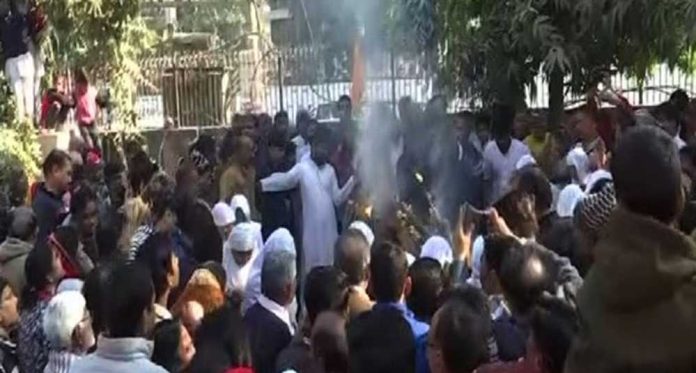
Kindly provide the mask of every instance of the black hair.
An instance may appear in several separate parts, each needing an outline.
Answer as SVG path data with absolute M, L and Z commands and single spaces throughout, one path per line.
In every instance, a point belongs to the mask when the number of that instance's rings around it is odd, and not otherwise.
M 232 129 L 228 129 L 224 134 L 222 138 L 218 152 L 218 157 L 222 163 L 226 163 L 231 157 L 233 153 L 234 149 L 235 137 L 237 136 Z
M 89 184 L 85 183 L 82 183 L 76 187 L 71 195 L 70 204 L 70 211 L 73 216 L 78 217 L 82 215 L 91 201 L 97 203 L 98 199 L 97 195 L 93 188 Z
M 121 212 L 117 212 L 114 218 L 109 220 L 108 224 L 100 219 L 99 223 L 96 230 L 95 237 L 96 244 L 99 252 L 99 261 L 102 263 L 120 259 L 120 258 L 123 253 L 119 251 L 118 242 L 121 236 L 125 222 L 126 216 Z
M 332 142 L 332 135 L 331 130 L 324 125 L 317 124 L 316 130 L 310 142 L 312 145 L 317 144 L 323 144 L 330 145 Z
M 349 101 L 347 102 L 352 103 L 352 100 L 350 96 L 345 94 L 340 96 L 337 102 L 345 101 Z
M 207 261 L 201 264 L 199 267 L 207 270 L 211 272 L 214 276 L 220 285 L 221 289 L 225 289 L 227 281 L 227 276 L 226 271 L 222 264 L 218 262 L 210 260 L 212 261 Z
M 492 332 L 492 323 L 487 309 L 485 296 L 479 291 L 470 287 L 465 287 L 453 292 L 438 312 L 433 327 L 430 332 L 441 350 L 444 363 L 450 372 L 472 372 L 482 364 L 487 362 L 489 358 L 488 342 Z
M 278 123 L 277 122 L 281 119 L 284 119 L 289 120 L 289 116 L 287 111 L 283 110 L 281 110 L 277 112 L 274 117 L 274 122 Z
M 410 327 L 399 310 L 389 307 L 375 309 L 363 313 L 349 323 L 347 329 L 347 334 L 349 349 L 349 369 L 351 373 L 381 373 L 388 372 L 411 373 L 415 372 L 416 348 L 415 341 Z
M 507 251 L 517 248 L 521 245 L 518 240 L 513 237 L 495 234 L 485 237 L 483 257 L 488 268 L 499 274 L 504 256 Z
M 175 211 L 175 183 L 170 177 L 163 173 L 159 173 L 153 177 L 147 185 L 143 193 L 143 201 L 147 203 L 150 207 L 151 214 L 155 220 L 161 219 L 167 211 Z
M 670 96 L 670 100 L 678 111 L 682 112 L 686 110 L 689 104 L 690 99 L 687 93 L 682 89 L 676 89 Z
M 76 229 L 70 226 L 60 226 L 54 231 L 53 236 L 60 245 L 71 259 L 71 260 L 76 261 L 79 244 L 79 235 Z
M 680 119 L 680 111 L 678 107 L 671 101 L 667 101 L 659 105 L 655 108 L 652 111 L 653 116 L 659 121 L 665 120 L 679 123 Z
M 342 312 L 347 308 L 349 289 L 346 275 L 338 269 L 328 266 L 314 267 L 307 276 L 304 290 L 304 299 L 310 324 L 313 324 L 317 316 L 324 311 L 333 311 Z
M 419 320 L 429 322 L 437 310 L 438 306 L 438 299 L 445 286 L 445 280 L 442 267 L 438 261 L 431 258 L 418 258 L 411 266 L 408 271 L 412 281 L 411 291 L 406 300 L 408 307 Z
M 540 303 L 534 310 L 531 319 L 531 329 L 534 342 L 541 353 L 543 358 L 544 371 L 551 373 L 563 373 L 565 361 L 572 342 L 578 330 L 578 317 L 574 310 L 569 306 L 560 300 L 553 298 L 549 298 Z
M 132 157 L 129 162 L 128 173 L 128 179 L 134 195 L 140 195 L 145 187 L 150 181 L 157 171 L 158 167 L 152 163 L 149 157 L 145 151 L 140 148 Z
M 200 343 L 196 342 L 196 352 L 187 369 L 187 373 L 225 373 L 229 371 L 231 365 L 231 361 L 223 346 L 216 343 Z
M 534 197 L 536 214 L 539 216 L 548 212 L 551 207 L 553 200 L 553 196 L 550 182 L 541 169 L 534 167 L 530 167 L 520 171 L 517 178 L 517 188 L 521 191 L 526 193 Z
M 156 324 L 153 333 L 153 338 L 154 346 L 151 358 L 151 361 L 170 372 L 180 372 L 182 367 L 182 362 L 179 353 L 179 347 L 181 340 L 181 331 L 182 325 L 179 319 L 161 320 Z
M 155 233 L 146 239 L 136 254 L 136 261 L 140 262 L 150 271 L 151 279 L 154 289 L 155 295 L 155 299 L 159 299 L 167 290 L 169 285 L 167 277 L 172 265 L 172 260 L 173 252 L 172 250 L 173 242 L 168 234 L 162 233 Z
M 404 251 L 400 248 L 391 243 L 385 242 L 376 246 L 372 251 L 370 262 L 370 282 L 376 301 L 389 303 L 399 301 L 403 293 L 404 286 L 408 275 L 408 262 Z
M 504 255 L 498 275 L 506 298 L 514 312 L 520 314 L 526 314 L 536 303 L 545 292 L 555 293 L 555 278 L 557 269 L 548 255 L 544 255 L 537 244 L 530 243 L 516 247 L 509 248 Z
M 23 310 L 28 310 L 34 307 L 38 301 L 39 292 L 43 291 L 51 282 L 50 277 L 54 270 L 53 265 L 53 251 L 46 241 L 37 241 L 33 249 L 28 254 L 26 259 L 24 272 L 25 274 L 26 283 L 22 293 L 20 307 Z
M 9 222 L 8 235 L 10 237 L 16 238 L 22 241 L 29 241 L 37 233 L 38 221 L 32 209 L 28 207 L 18 207 L 10 212 L 8 222 Z
M 348 349 L 348 344 L 345 332 L 345 316 L 334 312 L 329 311 L 323 314 L 327 317 L 331 317 L 337 328 L 322 325 L 313 328 L 311 337 L 312 355 L 314 359 L 319 360 L 324 372 L 331 373 L 348 373 L 349 362 Z
M 57 149 L 52 149 L 48 154 L 44 160 L 42 167 L 42 171 L 45 176 L 51 173 L 55 167 L 61 168 L 72 162 L 69 154 L 64 151 Z
M 509 135 L 512 130 L 516 112 L 514 107 L 509 105 L 503 104 L 494 104 L 491 110 L 491 129 L 493 134 L 500 136 Z
M 532 205 L 528 210 L 531 195 L 520 189 L 516 189 L 507 194 L 497 202 L 495 203 L 495 207 L 501 216 L 507 223 L 509 227 L 516 235 L 528 238 L 536 234 L 539 228 L 536 213 L 536 206 Z
M 86 276 L 82 292 L 86 301 L 86 308 L 90 313 L 92 320 L 92 327 L 96 336 L 105 331 L 105 314 L 107 310 L 104 303 L 107 297 L 107 287 L 110 275 L 114 267 L 109 265 L 101 265 L 96 267 Z
M 283 149 L 286 149 L 288 145 L 287 135 L 285 131 L 279 128 L 273 128 L 270 133 L 268 139 L 268 146 L 271 147 Z
M 230 362 L 226 367 L 240 367 L 251 366 L 252 362 L 249 336 L 242 317 L 241 311 L 228 305 L 224 305 L 218 309 L 204 316 L 202 321 L 196 332 L 195 345 L 197 352 L 191 364 L 193 366 L 198 366 L 206 364 L 199 360 L 207 355 L 206 350 L 210 349 L 214 346 L 221 349 L 214 352 L 223 352 L 224 354 L 216 353 Z
M 145 311 L 153 311 L 153 299 L 154 291 L 148 268 L 137 262 L 130 262 L 116 267 L 107 281 L 106 294 L 104 305 L 106 313 L 105 324 L 108 335 L 112 338 L 119 338 L 140 337 L 144 331 L 143 318 Z
M 635 213 L 652 217 L 665 223 L 670 223 L 678 214 L 680 208 L 679 204 L 682 186 L 680 160 L 672 139 L 665 133 L 657 128 L 641 126 L 628 130 L 620 139 L 612 158 L 611 167 L 617 199 L 627 208 Z M 655 175 L 660 175 L 660 181 L 655 183 Z
M 367 240 L 361 232 L 353 229 L 348 229 L 339 237 L 335 245 L 334 256 L 334 266 L 344 272 L 347 276 L 347 280 L 351 286 L 357 286 L 367 278 L 367 258 L 370 249 Z
M 122 162 L 111 161 L 105 164 L 103 172 L 105 181 L 108 183 L 111 179 L 118 178 L 122 175 L 121 174 L 125 172 L 125 168 Z

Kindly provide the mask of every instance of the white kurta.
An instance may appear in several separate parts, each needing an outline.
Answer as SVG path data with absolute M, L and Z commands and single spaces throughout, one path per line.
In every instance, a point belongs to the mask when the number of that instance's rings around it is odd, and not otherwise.
M 497 143 L 493 140 L 488 143 L 484 149 L 483 158 L 492 174 L 492 195 L 491 202 L 495 202 L 502 197 L 509 191 L 509 184 L 515 171 L 517 163 L 524 155 L 529 155 L 530 151 L 526 145 L 517 139 L 512 139 L 511 144 L 507 153 L 503 154 L 498 147 Z
M 343 187 L 339 189 L 335 169 L 329 163 L 319 168 L 310 157 L 306 157 L 287 172 L 273 174 L 261 181 L 263 192 L 277 192 L 291 189 L 299 185 L 301 190 L 303 226 L 302 244 L 304 260 L 304 274 L 308 273 L 313 267 L 333 265 L 333 248 L 338 236 L 335 208 L 346 200 L 352 191 L 355 183 L 352 176 Z

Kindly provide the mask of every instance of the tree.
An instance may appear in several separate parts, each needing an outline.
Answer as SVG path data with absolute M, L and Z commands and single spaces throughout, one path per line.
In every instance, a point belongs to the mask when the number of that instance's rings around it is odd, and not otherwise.
M 603 71 L 615 70 L 643 80 L 655 64 L 665 62 L 674 67 L 690 68 L 692 51 L 696 43 L 696 2 L 688 0 L 468 0 L 438 0 L 436 10 L 436 32 L 442 60 L 440 72 L 441 81 L 454 92 L 471 94 L 487 103 L 494 99 L 517 103 L 524 100 L 525 88 L 534 88 L 533 80 L 542 71 L 550 85 L 551 124 L 558 124 L 563 108 L 563 98 L 566 87 L 582 94 L 596 84 Z
M 212 4 L 208 4 L 204 6 L 187 6 L 178 9 L 177 14 L 178 30 L 185 32 L 207 32 L 217 35 L 223 43 L 234 43 L 243 33 L 243 28 L 246 22 L 246 15 L 250 14 L 247 8 L 249 6 L 255 6 L 246 0 L 220 0 Z
M 97 80 L 105 81 L 110 89 L 112 98 L 122 119 L 130 117 L 133 105 L 133 95 L 137 80 L 143 79 L 136 60 L 155 43 L 155 35 L 147 29 L 139 15 L 140 9 L 138 0 L 39 0 L 38 4 L 47 16 L 50 26 L 49 40 L 44 43 L 44 49 L 48 52 L 49 70 L 64 71 L 82 66 Z

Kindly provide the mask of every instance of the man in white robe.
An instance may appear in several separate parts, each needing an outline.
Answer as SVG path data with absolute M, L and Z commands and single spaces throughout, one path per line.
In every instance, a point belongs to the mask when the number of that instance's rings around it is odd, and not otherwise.
M 286 173 L 275 173 L 261 181 L 262 192 L 278 192 L 292 189 L 299 185 L 302 201 L 303 232 L 302 237 L 303 259 L 303 274 L 308 273 L 313 267 L 333 265 L 333 247 L 338 237 L 335 207 L 343 203 L 349 196 L 355 184 L 354 177 L 350 178 L 343 187 L 339 188 L 335 170 L 328 162 L 329 156 L 329 131 L 321 126 L 313 137 L 311 149 L 311 156 L 303 159 Z

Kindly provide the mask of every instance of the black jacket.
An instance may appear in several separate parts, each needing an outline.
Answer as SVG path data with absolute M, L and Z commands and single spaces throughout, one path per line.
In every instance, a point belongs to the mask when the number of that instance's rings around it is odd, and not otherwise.
M 255 373 L 273 373 L 276 365 L 276 361 L 281 352 L 291 341 L 291 335 L 287 325 L 273 314 L 258 303 L 248 310 L 244 318 L 245 324 L 249 333 L 249 337 L 251 348 L 253 365 Z

